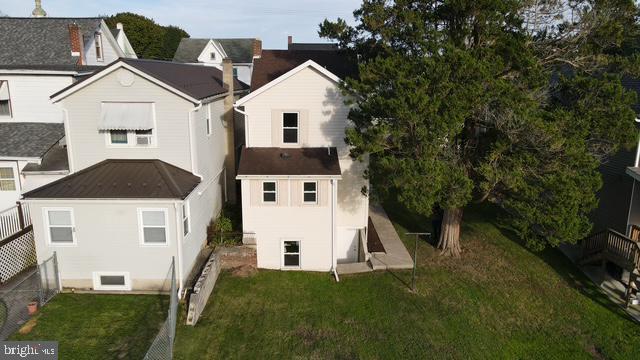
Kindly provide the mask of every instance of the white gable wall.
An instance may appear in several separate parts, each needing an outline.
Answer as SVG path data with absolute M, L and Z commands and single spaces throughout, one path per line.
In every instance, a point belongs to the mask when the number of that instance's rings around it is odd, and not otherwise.
M 135 74 L 134 83 L 127 87 L 121 83 L 120 78 L 130 76 L 131 72 L 125 69 L 119 69 L 65 98 L 61 103 L 68 113 L 68 129 L 67 140 L 69 144 L 72 171 L 77 171 L 106 159 L 160 159 L 188 171 L 192 171 L 189 137 L 189 111 L 195 108 L 193 104 Z M 107 133 L 98 130 L 101 113 L 101 105 L 102 101 L 127 102 L 153 102 L 155 106 L 155 145 L 148 147 L 115 147 L 107 144 Z

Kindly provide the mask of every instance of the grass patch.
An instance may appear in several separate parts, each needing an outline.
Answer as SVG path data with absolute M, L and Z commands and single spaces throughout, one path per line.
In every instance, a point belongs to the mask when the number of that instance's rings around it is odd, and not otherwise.
M 196 328 L 179 324 L 175 353 L 177 359 L 253 358 L 445 358 L 458 359 L 517 358 L 590 359 L 594 358 L 637 359 L 640 352 L 640 326 L 606 298 L 563 256 L 553 249 L 539 254 L 530 252 L 507 232 L 495 226 L 491 209 L 473 209 L 465 213 L 462 243 L 465 252 L 460 260 L 440 256 L 425 240 L 419 243 L 418 294 L 408 291 L 411 271 L 402 271 L 343 276 L 337 285 L 329 274 L 290 272 L 262 271 L 243 279 L 224 272 Z M 431 231 L 431 220 L 409 213 L 396 204 L 387 204 L 386 208 L 406 244 L 413 246 L 413 238 L 402 236 L 407 231 Z
M 12 336 L 11 340 L 52 340 L 59 341 L 60 358 L 77 360 L 86 359 L 142 359 L 166 316 L 168 298 L 163 296 L 141 295 L 72 294 L 59 294 L 25 325 L 22 330 Z

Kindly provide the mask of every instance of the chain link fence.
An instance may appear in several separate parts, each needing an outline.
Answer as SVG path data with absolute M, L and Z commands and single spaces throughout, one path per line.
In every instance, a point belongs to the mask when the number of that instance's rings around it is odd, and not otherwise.
M 5 340 L 24 325 L 36 311 L 47 303 L 59 292 L 60 288 L 58 273 L 58 266 L 55 252 L 52 257 L 40 264 L 22 272 L 0 287 L 0 340 Z
M 175 259 L 172 259 L 172 261 L 169 272 L 170 290 L 170 300 L 167 318 L 160 329 L 144 358 L 146 360 L 154 360 L 173 359 L 173 348 L 176 330 L 178 311 L 178 293 L 175 270 Z

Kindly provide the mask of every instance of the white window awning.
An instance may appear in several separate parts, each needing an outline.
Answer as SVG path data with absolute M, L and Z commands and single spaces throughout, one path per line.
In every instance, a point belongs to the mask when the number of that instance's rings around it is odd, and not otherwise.
M 98 130 L 149 130 L 153 129 L 153 103 L 127 103 L 103 102 L 100 122 L 98 126 Z

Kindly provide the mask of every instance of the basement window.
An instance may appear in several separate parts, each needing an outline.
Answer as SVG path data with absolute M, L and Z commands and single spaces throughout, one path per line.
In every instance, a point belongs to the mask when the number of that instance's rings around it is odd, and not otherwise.
M 300 268 L 300 241 L 295 240 L 285 240 L 282 247 L 283 255 L 282 262 L 283 268 Z
M 129 272 L 93 272 L 93 280 L 94 290 L 117 291 L 126 291 L 131 290 L 130 277 Z

